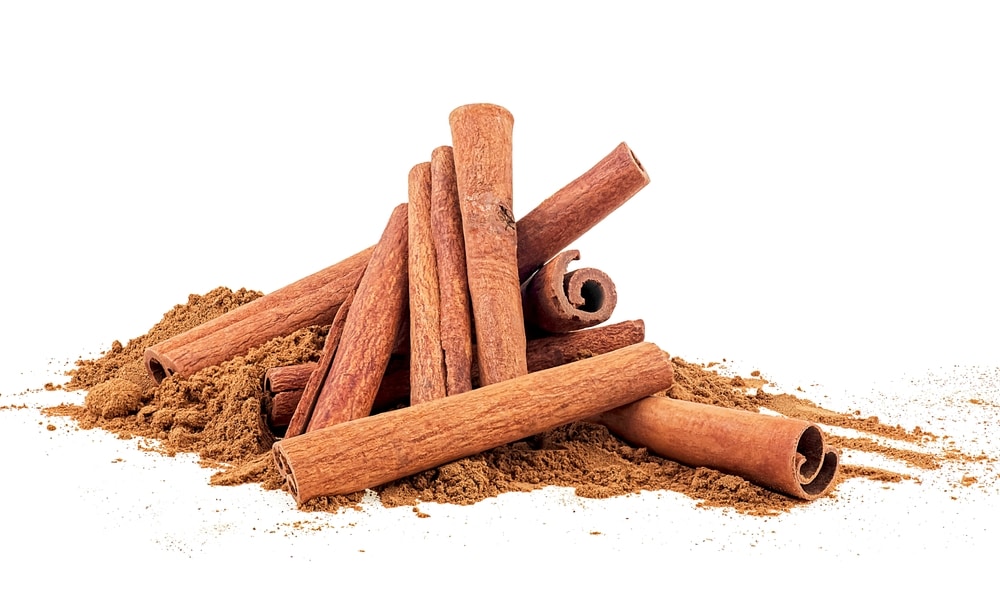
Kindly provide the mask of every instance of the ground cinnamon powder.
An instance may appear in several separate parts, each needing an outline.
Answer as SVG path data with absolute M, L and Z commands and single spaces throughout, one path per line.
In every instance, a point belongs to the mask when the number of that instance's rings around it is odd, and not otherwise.
M 256 481 L 266 490 L 284 487 L 269 450 L 274 438 L 259 425 L 262 376 L 269 368 L 317 360 L 329 327 L 309 327 L 271 341 L 241 356 L 186 377 L 169 376 L 157 386 L 147 373 L 142 361 L 144 349 L 261 296 L 258 292 L 220 287 L 202 295 L 191 294 L 186 304 L 173 307 L 149 332 L 122 345 L 118 340 L 98 359 L 78 361 L 66 389 L 88 390 L 84 405 L 47 408 L 48 413 L 74 417 L 83 428 L 100 428 L 127 438 L 144 438 L 144 446 L 170 456 L 178 452 L 198 453 L 203 464 L 218 469 L 211 482 L 222 486 Z M 577 422 L 375 488 L 385 507 L 415 506 L 421 502 L 469 504 L 507 492 L 535 490 L 547 486 L 571 486 L 580 497 L 603 498 L 650 490 L 672 490 L 697 500 L 699 506 L 730 507 L 745 514 L 772 515 L 805 503 L 759 487 L 741 478 L 709 469 L 684 466 L 623 442 L 601 425 Z M 938 468 L 942 457 L 964 456 L 952 449 L 944 456 L 885 443 L 884 438 L 917 445 L 938 438 L 918 428 L 911 431 L 883 424 L 876 418 L 836 413 L 789 394 L 773 395 L 763 391 L 767 383 L 756 371 L 747 377 L 721 375 L 712 368 L 673 357 L 676 383 L 664 396 L 756 412 L 763 406 L 790 417 L 852 429 L 872 436 L 828 437 L 833 446 L 877 453 L 922 469 Z M 914 479 L 909 475 L 883 469 L 841 464 L 840 481 L 859 477 L 888 483 Z M 315 499 L 302 509 L 331 511 L 358 505 L 364 492 L 345 496 Z

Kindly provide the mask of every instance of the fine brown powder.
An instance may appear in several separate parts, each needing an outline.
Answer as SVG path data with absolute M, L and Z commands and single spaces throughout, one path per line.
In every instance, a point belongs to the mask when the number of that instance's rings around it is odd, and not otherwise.
M 83 406 L 64 405 L 47 409 L 50 414 L 72 416 L 83 428 L 100 428 L 127 438 L 143 438 L 145 447 L 167 455 L 183 452 L 198 453 L 201 463 L 218 471 L 210 481 L 218 486 L 257 482 L 266 490 L 284 487 L 269 450 L 274 438 L 259 425 L 262 376 L 269 368 L 318 360 L 328 327 L 308 327 L 266 343 L 243 355 L 185 378 L 173 375 L 156 385 L 143 366 L 144 349 L 261 296 L 258 292 L 220 287 L 202 295 L 191 294 L 186 304 L 173 307 L 149 332 L 122 345 L 118 340 L 98 359 L 78 361 L 66 389 L 88 390 Z M 418 513 L 419 502 L 470 504 L 507 492 L 526 492 L 549 486 L 567 486 L 584 498 L 604 498 L 651 490 L 667 490 L 685 494 L 704 507 L 729 507 L 741 513 L 770 516 L 807 503 L 766 490 L 741 478 L 705 468 L 692 468 L 660 457 L 621 441 L 600 425 L 579 421 L 374 488 L 386 507 L 408 506 Z M 766 382 L 757 370 L 748 377 L 720 375 L 714 368 L 674 358 L 675 385 L 663 395 L 758 413 L 761 406 L 791 417 L 866 433 L 857 437 L 827 436 L 833 446 L 878 454 L 924 470 L 938 468 L 942 459 L 971 459 L 953 448 L 941 454 L 913 449 L 938 437 L 917 428 L 910 430 L 883 424 L 876 418 L 837 413 L 791 395 L 765 393 Z M 914 480 L 913 476 L 879 468 L 842 464 L 839 481 L 856 478 L 887 482 Z M 302 509 L 329 511 L 358 506 L 364 492 L 312 500 Z M 895 447 L 885 441 L 905 442 L 910 447 Z

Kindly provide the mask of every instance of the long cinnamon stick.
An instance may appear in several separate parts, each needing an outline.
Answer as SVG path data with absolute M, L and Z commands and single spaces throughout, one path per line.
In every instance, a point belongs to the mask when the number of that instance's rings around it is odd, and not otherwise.
M 145 363 L 150 374 L 158 383 L 171 374 L 188 376 L 205 367 L 218 364 L 276 337 L 287 335 L 302 327 L 329 324 L 349 291 L 355 287 L 365 268 L 374 247 L 370 247 L 350 257 L 203 324 L 145 349 Z M 525 281 L 545 262 L 557 254 L 621 205 L 649 182 L 648 176 L 626 144 L 622 143 L 592 168 L 559 190 L 525 215 L 517 224 L 517 256 L 520 281 Z
M 437 261 L 440 296 L 440 326 L 441 345 L 444 356 L 446 389 L 447 396 L 472 389 L 472 324 L 463 232 L 454 166 L 453 149 L 449 146 L 441 146 L 433 150 L 431 160 L 431 229 Z
M 291 493 L 299 505 L 315 497 L 351 493 L 375 486 L 620 406 L 670 386 L 673 381 L 673 368 L 668 356 L 653 343 L 644 342 L 574 363 L 510 379 L 467 392 L 394 411 L 347 422 L 275 443 L 271 451 Z
M 347 314 L 342 335 L 328 375 L 320 390 L 306 432 L 318 430 L 329 425 L 362 417 L 369 414 L 401 325 L 406 315 L 408 278 L 406 265 L 407 253 L 407 203 L 395 208 L 360 282 L 350 309 Z
M 644 341 L 644 324 L 642 320 L 632 320 L 613 324 L 529 340 L 527 344 L 527 362 L 529 372 L 535 372 L 602 354 Z M 292 413 L 312 372 L 318 365 L 314 362 L 273 368 L 266 372 L 261 406 L 263 429 L 276 438 L 284 434 Z M 407 355 L 399 355 L 391 358 L 373 404 L 373 411 L 378 411 L 407 403 L 409 394 L 409 363 Z M 268 381 L 282 385 L 267 385 Z M 474 366 L 473 372 L 478 373 Z
M 286 335 L 305 326 L 330 324 L 345 296 L 356 286 L 368 262 L 374 247 L 370 247 L 346 259 L 182 333 L 147 348 L 144 353 L 144 360 L 148 371 L 157 383 L 173 374 L 188 376 L 205 367 L 218 364 L 276 337 Z
M 518 268 L 520 279 L 525 280 L 542 265 L 627 201 L 649 183 L 649 176 L 629 147 L 623 142 L 593 167 L 548 198 L 518 221 Z
M 609 276 L 602 271 L 594 268 L 580 268 L 571 272 L 567 271 L 569 262 L 578 259 L 581 254 L 576 250 L 570 250 L 559 254 L 540 268 L 536 274 L 525 284 L 523 294 L 524 323 L 544 332 L 558 333 L 571 331 L 593 326 L 608 321 L 618 301 L 615 285 Z
M 653 396 L 629 404 L 594 418 L 623 439 L 645 447 L 661 456 L 692 466 L 702 466 L 737 475 L 757 484 L 799 499 L 813 500 L 829 492 L 838 471 L 839 451 L 825 444 L 821 429 L 811 422 L 661 397 Z
M 476 349 L 482 385 L 491 384 L 526 374 L 525 337 L 517 263 L 517 236 L 512 197 L 512 140 L 513 118 L 509 111 L 497 105 L 475 104 L 458 107 L 448 116 L 451 128 L 457 184 L 465 244 L 466 263 L 473 318 L 476 330 Z
M 446 396 L 444 355 L 441 336 L 441 300 L 437 259 L 431 224 L 431 162 L 424 162 L 412 167 L 408 179 L 408 243 L 409 313 L 410 347 L 410 395 L 413 404 Z

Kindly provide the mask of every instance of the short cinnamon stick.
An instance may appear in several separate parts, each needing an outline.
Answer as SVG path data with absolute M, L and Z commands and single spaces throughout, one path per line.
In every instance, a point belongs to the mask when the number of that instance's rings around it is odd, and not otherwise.
M 365 416 L 369 414 L 401 325 L 406 315 L 407 301 L 407 203 L 395 208 L 360 282 L 350 309 L 347 313 L 343 331 L 329 374 L 320 390 L 306 432 L 318 430 L 327 426 Z
M 437 262 L 440 297 L 440 333 L 445 369 L 446 393 L 452 395 L 470 390 L 472 386 L 472 331 L 471 312 L 466 264 L 464 240 L 455 173 L 453 151 L 449 145 L 433 149 L 431 160 L 431 228 Z
M 457 107 L 449 116 L 458 193 L 462 219 L 469 289 L 476 334 L 476 350 L 482 384 L 487 385 L 526 374 L 525 337 L 517 262 L 517 236 L 512 197 L 512 140 L 513 118 L 509 111 L 497 105 L 475 104 Z
M 600 324 L 609 319 L 616 305 L 617 295 L 614 283 L 609 276 L 602 271 L 594 268 L 582 268 L 568 272 L 568 263 L 579 258 L 580 254 L 576 249 L 561 253 L 541 267 L 535 275 L 525 285 L 523 293 L 523 307 L 525 324 L 543 332 L 558 333 L 572 331 Z
M 644 323 L 640 319 L 618 323 L 539 338 L 527 341 L 527 362 L 529 372 L 535 372 L 602 354 L 644 341 Z M 278 367 L 267 370 L 266 377 L 281 382 L 284 387 L 280 390 L 265 385 L 262 402 L 264 430 L 276 438 L 282 436 L 310 374 L 317 366 L 315 361 L 291 366 Z M 409 394 L 409 363 L 407 355 L 398 355 L 391 358 L 373 404 L 373 413 L 407 403 Z M 292 410 L 282 411 L 290 403 Z M 472 373 L 477 375 L 478 371 L 474 365 Z
M 507 380 L 459 394 L 394 411 L 339 424 L 275 443 L 271 451 L 291 493 L 300 505 L 315 497 L 351 493 L 375 486 L 626 404 L 672 385 L 674 372 L 668 356 L 653 343 L 644 342 L 585 360 Z
M 629 404 L 594 418 L 623 439 L 644 447 L 664 457 L 687 465 L 705 467 L 740 476 L 754 483 L 799 499 L 812 500 L 825 495 L 833 485 L 838 471 L 839 451 L 825 444 L 822 431 L 812 422 L 654 396 Z
M 518 268 L 520 279 L 525 281 L 532 273 L 628 200 L 649 183 L 649 176 L 629 147 L 623 142 L 592 168 L 558 191 L 525 215 L 518 223 Z
M 413 404 L 446 396 L 444 356 L 441 341 L 441 303 L 437 259 L 431 224 L 431 163 L 425 162 L 411 168 L 408 178 L 408 263 L 409 297 L 410 365 L 410 394 Z

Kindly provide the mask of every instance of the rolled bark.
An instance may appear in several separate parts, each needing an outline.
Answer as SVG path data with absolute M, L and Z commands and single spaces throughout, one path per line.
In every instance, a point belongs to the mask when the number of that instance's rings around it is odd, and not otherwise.
M 594 268 L 582 268 L 568 272 L 569 261 L 579 259 L 580 253 L 576 250 L 569 250 L 559 254 L 540 268 L 536 274 L 525 284 L 523 294 L 523 310 L 526 325 L 543 332 L 562 333 L 594 326 L 607 321 L 611 316 L 618 300 L 614 283 L 606 273 Z
M 375 247 L 370 247 L 340 262 L 270 293 L 191 329 L 147 348 L 144 352 L 144 360 L 148 371 L 157 383 L 171 375 L 189 376 L 203 368 L 221 363 L 267 341 L 291 333 L 305 326 L 330 324 L 345 296 L 356 287 Z
M 356 286 L 375 247 L 370 248 L 207 322 L 146 349 L 145 358 L 146 368 L 157 383 L 172 374 L 186 377 L 205 367 L 222 363 L 274 338 L 287 335 L 302 327 L 329 324 L 349 291 Z M 544 263 L 561 251 L 626 201 L 649 182 L 648 176 L 626 144 L 622 143 L 591 169 L 562 188 L 525 215 L 517 224 L 517 256 L 520 281 L 524 282 Z
M 673 381 L 673 368 L 668 356 L 653 343 L 645 342 L 573 363 L 514 378 L 459 394 L 394 411 L 336 425 L 275 443 L 272 448 L 276 464 L 296 502 L 300 504 L 319 496 L 347 494 L 375 486 L 596 414 L 625 404 L 669 387 Z
M 316 369 L 311 373 L 302 391 L 293 414 L 289 421 L 285 435 L 287 437 L 300 435 L 306 432 L 311 421 L 320 393 L 323 389 L 330 374 L 343 333 L 351 306 L 356 293 L 356 288 L 347 297 L 338 309 L 327 335 Z
M 440 333 L 445 369 L 446 393 L 452 395 L 472 389 L 472 324 L 463 232 L 454 166 L 453 149 L 449 146 L 442 146 L 433 150 L 431 161 L 431 228 L 437 261 L 440 296 Z
M 306 432 L 316 431 L 333 424 L 352 420 L 369 414 L 407 310 L 407 203 L 395 208 L 360 282 L 345 322 L 343 331 L 329 374 L 319 392 Z
M 431 163 L 425 162 L 412 166 L 408 179 L 408 247 L 409 312 L 410 350 L 410 394 L 413 404 L 446 396 L 444 356 L 441 335 L 441 303 L 437 259 L 431 224 Z
M 644 341 L 644 323 L 640 320 L 633 320 L 530 340 L 527 344 L 527 360 L 529 372 L 535 372 L 602 354 Z M 311 373 L 318 365 L 314 362 L 273 368 L 265 374 L 273 382 L 281 382 L 283 386 L 281 390 L 265 385 L 262 400 L 262 413 L 263 429 L 274 438 L 280 438 L 285 432 L 292 411 L 282 411 L 289 403 L 293 410 Z M 392 356 L 373 404 L 373 413 L 409 402 L 409 367 L 408 356 Z M 472 373 L 479 373 L 474 367 Z
M 525 280 L 541 266 L 627 201 L 649 183 L 649 176 L 629 147 L 623 142 L 592 168 L 558 191 L 525 215 L 518 223 L 518 270 L 521 281 Z
M 517 234 L 512 201 L 512 140 L 513 118 L 509 111 L 497 105 L 473 104 L 456 108 L 449 116 L 458 193 L 461 212 L 469 289 L 476 334 L 476 350 L 482 385 L 488 385 L 526 374 L 526 343 L 517 262 Z
M 825 444 L 823 433 L 817 425 L 801 420 L 774 416 L 657 396 L 653 396 L 629 404 L 594 418 L 622 439 L 647 448 L 661 456 L 690 466 L 705 467 L 736 475 L 769 489 L 803 500 L 813 500 L 826 494 L 834 484 L 839 464 L 839 451 Z

